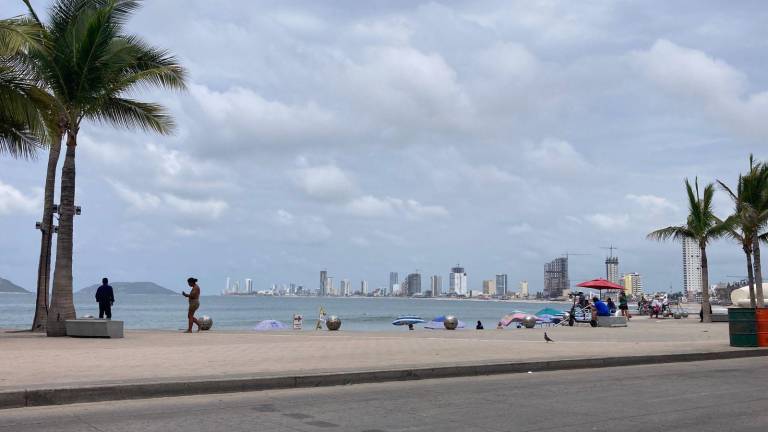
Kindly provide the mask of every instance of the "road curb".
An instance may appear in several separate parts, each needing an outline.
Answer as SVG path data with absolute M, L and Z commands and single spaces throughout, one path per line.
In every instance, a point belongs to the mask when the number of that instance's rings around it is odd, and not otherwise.
M 731 359 L 768 356 L 768 349 L 746 349 L 729 351 L 578 359 L 564 359 L 560 360 L 447 366 L 442 367 L 331 373 L 287 376 L 227 378 L 195 381 L 171 381 L 41 389 L 31 389 L 0 392 L 0 409 L 121 400 L 269 390 L 318 387 L 384 382 L 515 373 L 538 372 L 684 362 Z

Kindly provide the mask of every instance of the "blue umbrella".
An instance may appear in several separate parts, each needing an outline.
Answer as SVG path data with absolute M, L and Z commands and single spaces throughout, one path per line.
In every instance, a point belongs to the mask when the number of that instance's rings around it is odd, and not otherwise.
M 276 320 L 265 320 L 258 323 L 254 328 L 254 330 L 259 331 L 281 330 L 289 328 L 288 325 Z
M 421 318 L 417 316 L 401 316 L 392 322 L 392 324 L 398 326 L 407 325 L 411 325 L 425 323 L 426 321 Z

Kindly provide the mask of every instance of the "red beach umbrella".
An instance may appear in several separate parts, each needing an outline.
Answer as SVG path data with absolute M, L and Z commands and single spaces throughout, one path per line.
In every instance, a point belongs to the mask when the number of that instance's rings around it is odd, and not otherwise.
M 590 288 L 600 290 L 624 290 L 624 287 L 602 278 L 597 278 L 599 279 L 595 279 L 577 284 L 578 287 Z

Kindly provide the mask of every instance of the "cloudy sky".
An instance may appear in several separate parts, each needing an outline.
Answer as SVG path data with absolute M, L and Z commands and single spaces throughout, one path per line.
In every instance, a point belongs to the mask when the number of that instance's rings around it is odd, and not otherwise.
M 768 159 L 768 73 L 768 10 L 763 2 L 687 1 L 474 1 L 436 2 L 400 1 L 305 1 L 167 0 L 148 2 L 130 23 L 128 29 L 177 54 L 190 73 L 188 93 L 142 93 L 141 97 L 166 103 L 178 121 L 178 131 L 172 138 L 125 132 L 94 124 L 83 125 L 79 149 L 77 200 L 84 214 L 76 219 L 75 287 L 87 286 L 107 274 L 114 280 L 152 280 L 179 291 L 188 275 L 197 275 L 206 294 L 223 289 L 225 277 L 251 277 L 258 288 L 291 281 L 315 288 L 323 267 L 335 278 L 367 279 L 373 287 L 385 285 L 390 271 L 446 275 L 453 264 L 465 265 L 473 290 L 497 273 L 508 273 L 512 285 L 526 278 L 534 291 L 543 287 L 543 263 L 567 252 L 589 254 L 571 257 L 572 281 L 604 276 L 604 246 L 617 245 L 621 272 L 640 272 L 647 290 L 681 289 L 681 246 L 648 242 L 644 235 L 652 229 L 685 221 L 684 177 L 733 182 L 751 152 Z M 31 289 L 34 285 L 39 239 L 33 223 L 39 219 L 45 155 L 35 162 L 0 159 L 0 275 Z M 712 282 L 744 274 L 740 248 L 724 241 L 712 247 L 710 261 Z M 19 0 L 0 0 L 2 17 L 23 13 Z M 724 216 L 731 206 L 721 193 L 716 206 Z M 32 1 L 44 10 L 45 0 Z

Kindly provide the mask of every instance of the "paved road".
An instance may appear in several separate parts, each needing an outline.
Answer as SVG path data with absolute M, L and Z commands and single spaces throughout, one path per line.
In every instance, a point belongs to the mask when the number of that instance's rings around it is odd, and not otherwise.
M 225 432 L 256 431 L 315 431 L 384 432 L 407 431 L 580 431 L 765 431 L 768 427 L 768 358 L 747 359 L 557 372 L 360 385 L 352 386 L 143 400 L 8 410 L 0 411 L 0 432 L 56 431 L 60 432 L 81 431 L 127 432 L 132 431 L 217 431 Z

